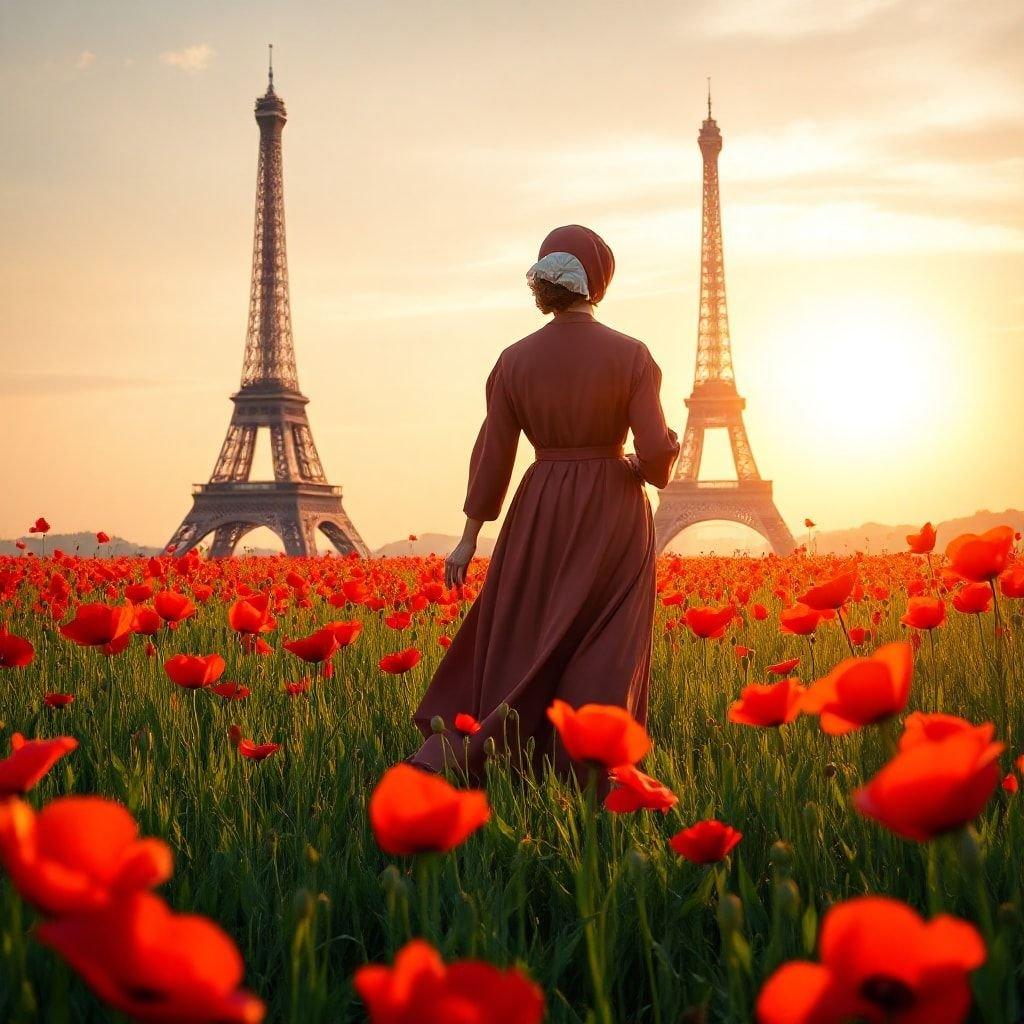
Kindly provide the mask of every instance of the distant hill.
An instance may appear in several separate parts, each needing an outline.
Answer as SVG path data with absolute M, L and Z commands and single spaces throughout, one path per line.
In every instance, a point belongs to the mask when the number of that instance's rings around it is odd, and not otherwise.
M 812 532 L 813 549 L 820 554 L 846 554 L 857 550 L 869 553 L 896 552 L 906 550 L 906 535 L 919 529 L 922 523 L 894 525 L 866 523 L 861 526 L 842 530 Z M 760 554 L 767 550 L 766 545 L 750 544 L 730 532 L 727 524 L 714 523 L 695 527 L 679 537 L 673 549 L 684 555 L 712 554 L 727 555 L 738 553 Z M 81 532 L 72 534 L 47 534 L 45 540 L 45 551 L 50 554 L 56 549 L 85 557 L 131 555 L 148 556 L 161 553 L 163 548 L 137 544 L 120 537 L 113 537 L 109 543 L 98 546 L 94 534 Z M 971 515 L 936 523 L 938 538 L 935 550 L 941 551 L 953 537 L 966 532 L 978 533 L 1005 523 L 1024 533 L 1024 511 L 1009 509 L 1002 512 L 979 510 Z M 418 534 L 415 540 L 404 539 L 385 544 L 372 552 L 377 557 L 425 556 L 431 554 L 445 555 L 455 546 L 459 537 L 438 533 Z M 495 537 L 480 537 L 477 550 L 478 556 L 489 557 L 493 552 Z M 22 538 L 27 550 L 42 554 L 43 538 L 32 535 Z M 0 540 L 0 555 L 18 555 L 19 551 L 14 540 Z M 793 530 L 798 543 L 806 543 L 807 530 Z M 274 555 L 274 551 L 267 549 L 252 549 L 251 554 Z

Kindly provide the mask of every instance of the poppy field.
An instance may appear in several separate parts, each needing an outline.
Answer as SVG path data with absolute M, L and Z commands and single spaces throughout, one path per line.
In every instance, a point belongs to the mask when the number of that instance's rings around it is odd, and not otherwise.
M 312 1024 L 368 1020 L 376 1024 L 641 1024 L 851 1024 L 1011 1024 L 1021 1019 L 1022 905 L 1020 770 L 1024 559 L 1010 527 L 960 537 L 940 551 L 928 524 L 896 555 L 660 559 L 649 715 L 645 728 L 618 707 L 552 705 L 548 715 L 578 774 L 511 769 L 518 716 L 509 708 L 481 781 L 461 777 L 457 756 L 480 708 L 432 726 L 450 742 L 452 770 L 438 777 L 401 763 L 421 742 L 410 716 L 487 572 L 486 560 L 475 561 L 463 591 L 446 591 L 442 559 L 426 558 L 98 558 L 60 552 L 0 559 L 0 1021 L 57 1024 L 114 1020 Z

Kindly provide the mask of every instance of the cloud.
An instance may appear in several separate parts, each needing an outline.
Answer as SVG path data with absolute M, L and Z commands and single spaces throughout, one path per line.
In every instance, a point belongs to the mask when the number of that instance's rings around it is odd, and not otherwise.
M 166 65 L 176 67 L 187 73 L 194 74 L 206 69 L 217 52 L 207 44 L 203 43 L 186 47 L 179 51 L 167 51 L 160 55 L 160 62 Z
M 96 55 L 92 51 L 84 50 L 79 55 L 75 63 L 76 70 L 85 70 L 92 66 L 96 59 Z

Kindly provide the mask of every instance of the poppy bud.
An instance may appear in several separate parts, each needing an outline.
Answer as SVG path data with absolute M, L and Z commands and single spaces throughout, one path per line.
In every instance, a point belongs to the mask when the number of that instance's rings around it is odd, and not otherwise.
M 789 843 L 783 840 L 777 840 L 771 847 L 769 853 L 769 859 L 773 866 L 783 872 L 787 872 L 793 867 L 793 848 Z
M 292 904 L 292 908 L 296 923 L 299 923 L 311 919 L 315 911 L 315 902 L 311 893 L 306 888 L 301 888 L 295 892 Z
M 504 721 L 508 716 L 511 709 L 507 703 L 503 702 L 498 707 L 498 716 L 501 721 Z
M 496 743 L 493 736 L 488 736 L 484 742 L 483 749 L 486 756 L 491 757 L 495 757 L 497 752 Z
M 824 774 L 826 778 L 832 778 L 836 775 L 838 770 L 834 762 L 828 762 L 825 767 Z
M 982 869 L 982 855 L 977 835 L 972 828 L 967 827 L 961 830 L 957 838 L 957 850 L 960 863 L 966 874 L 975 875 Z
M 777 883 L 774 894 L 775 904 L 783 915 L 794 919 L 800 911 L 801 900 L 799 888 L 791 878 L 786 878 Z
M 444 719 L 440 716 L 434 715 L 430 721 L 430 725 L 432 733 L 437 734 L 442 734 L 446 732 L 446 729 Z
M 743 920 L 743 909 L 741 900 L 735 894 L 727 893 L 720 900 L 717 911 L 717 919 L 722 935 L 728 935 L 738 931 L 742 928 Z
M 525 746 L 525 751 L 527 758 L 532 759 L 535 751 L 536 745 L 535 737 L 529 736 Z
M 514 708 L 510 707 L 508 711 L 508 719 L 514 723 L 519 723 L 519 716 L 518 711 Z
M 406 883 L 399 870 L 394 864 L 390 864 L 380 875 L 380 880 L 382 888 L 389 898 L 408 894 Z

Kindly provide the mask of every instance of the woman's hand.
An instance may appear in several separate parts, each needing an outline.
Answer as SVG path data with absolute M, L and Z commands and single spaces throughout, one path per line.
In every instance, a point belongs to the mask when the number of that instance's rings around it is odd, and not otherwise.
M 476 541 L 462 538 L 445 560 L 445 582 L 447 587 L 451 589 L 457 586 L 462 587 L 465 583 L 468 568 L 476 550 Z
M 637 478 L 642 484 L 646 482 L 644 478 L 639 458 L 636 454 L 631 453 L 625 456 L 625 460 Z

